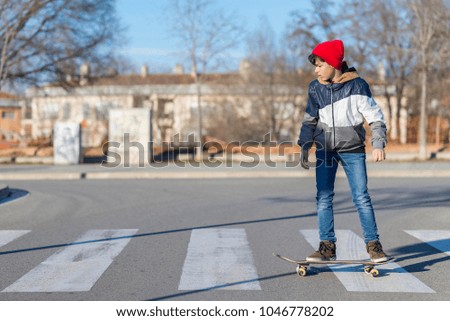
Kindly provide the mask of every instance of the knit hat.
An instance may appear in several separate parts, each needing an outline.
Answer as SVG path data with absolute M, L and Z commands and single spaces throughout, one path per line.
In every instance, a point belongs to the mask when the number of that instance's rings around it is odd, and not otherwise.
M 312 54 L 308 58 L 311 63 L 315 65 L 314 55 L 320 58 L 336 69 L 341 70 L 344 57 L 344 45 L 342 40 L 330 40 L 332 41 L 327 41 L 319 44 L 313 49 Z

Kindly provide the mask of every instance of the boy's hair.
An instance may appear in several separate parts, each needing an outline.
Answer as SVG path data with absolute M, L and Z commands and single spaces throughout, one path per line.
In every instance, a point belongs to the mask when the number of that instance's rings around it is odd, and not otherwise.
M 308 57 L 308 61 L 309 60 L 311 64 L 316 65 L 316 60 L 319 59 L 319 61 L 324 62 L 324 60 L 318 56 L 314 54 L 310 54 Z

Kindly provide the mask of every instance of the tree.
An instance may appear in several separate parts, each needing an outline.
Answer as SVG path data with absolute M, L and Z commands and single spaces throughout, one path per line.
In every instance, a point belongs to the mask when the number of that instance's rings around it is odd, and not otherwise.
M 444 56 L 448 60 L 449 52 L 449 7 L 441 0 L 415 0 L 406 2 L 415 17 L 416 35 L 415 40 L 416 55 L 419 69 L 421 85 L 420 104 L 419 147 L 419 158 L 423 160 L 427 159 L 427 130 L 428 76 L 430 67 L 443 61 Z
M 399 138 L 400 121 L 400 117 L 402 106 L 402 99 L 405 95 L 405 89 L 408 82 L 408 77 L 413 74 L 414 65 L 413 42 L 414 36 L 410 28 L 411 18 L 400 2 L 395 0 L 383 2 L 373 0 L 372 2 L 376 13 L 374 16 L 380 22 L 377 27 L 372 29 L 371 37 L 378 37 L 379 46 L 375 50 L 376 56 L 380 58 L 380 62 L 385 63 L 387 68 L 384 87 L 386 100 L 391 114 L 390 120 L 396 119 L 395 124 L 391 122 L 391 127 L 396 129 L 391 137 L 395 139 Z M 390 98 L 391 94 L 389 90 L 391 83 L 394 87 L 394 93 L 396 105 L 394 116 Z
M 248 76 L 246 80 L 246 86 L 258 88 L 251 105 L 256 106 L 257 112 L 252 115 L 259 115 L 258 120 L 263 124 L 265 128 L 270 128 L 270 131 L 277 141 L 279 134 L 277 123 L 277 118 L 275 94 L 277 63 L 278 55 L 276 46 L 274 33 L 266 17 L 261 17 L 258 30 L 249 35 L 247 42 L 248 52 L 246 60 L 249 65 Z
M 358 68 L 364 69 L 374 73 L 381 66 L 384 72 L 384 79 L 379 79 L 383 87 L 389 114 L 391 134 L 391 138 L 398 139 L 398 133 L 401 108 L 406 86 L 414 68 L 413 41 L 414 34 L 411 29 L 411 16 L 399 0 L 391 0 L 381 1 L 373 0 L 365 1 L 349 0 L 344 3 L 340 16 L 346 21 L 345 34 L 352 44 L 356 42 L 359 54 L 355 56 Z M 396 99 L 394 106 L 391 101 L 393 95 Z
M 7 83 L 22 83 L 35 85 L 43 82 L 54 81 L 65 82 L 67 75 L 76 75 L 79 65 L 85 62 L 89 63 L 92 70 L 101 73 L 107 70 L 106 66 L 110 65 L 113 56 L 112 51 L 122 32 L 115 14 L 115 0 L 0 0 L 0 88 Z
M 300 11 L 292 12 L 292 20 L 288 28 L 290 29 L 289 36 L 291 47 L 291 49 L 297 51 L 300 59 L 306 63 L 308 55 L 310 54 L 312 49 L 319 43 L 336 38 L 339 33 L 338 29 L 341 22 L 335 15 L 334 5 L 333 1 L 327 0 L 312 0 L 311 2 L 313 7 L 312 10 Z
M 257 30 L 250 34 L 247 41 L 247 52 L 246 61 L 249 65 L 247 78 L 244 82 L 252 94 L 252 105 L 256 108 L 252 115 L 259 124 L 264 125 L 266 135 L 269 128 L 271 135 L 274 140 L 279 141 L 288 134 L 291 139 L 299 133 L 294 130 L 300 122 L 300 107 L 298 104 L 298 96 L 306 84 L 301 82 L 305 77 L 301 77 L 296 68 L 296 63 L 292 64 L 290 62 L 289 55 L 293 53 L 289 51 L 289 46 L 284 43 L 277 47 L 275 35 L 266 17 L 262 17 Z
M 171 0 L 170 4 L 171 30 L 173 35 L 179 42 L 180 49 L 185 55 L 191 66 L 191 71 L 195 82 L 196 88 L 198 115 L 198 139 L 200 139 L 200 145 L 203 134 L 202 105 L 201 99 L 202 95 L 201 89 L 204 82 L 206 73 L 216 69 L 224 63 L 230 50 L 237 46 L 242 37 L 242 30 L 237 20 L 237 16 L 233 13 L 227 13 L 214 7 L 214 2 L 210 0 Z M 196 155 L 200 158 L 202 146 L 198 146 Z

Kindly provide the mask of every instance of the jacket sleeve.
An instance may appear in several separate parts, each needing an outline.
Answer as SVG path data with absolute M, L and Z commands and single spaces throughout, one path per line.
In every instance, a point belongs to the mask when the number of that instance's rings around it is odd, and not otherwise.
M 359 101 L 358 107 L 358 111 L 362 114 L 371 127 L 372 137 L 371 143 L 374 148 L 379 148 L 381 149 L 385 147 L 387 143 L 386 132 L 387 131 L 386 124 L 383 113 L 381 109 L 375 101 L 372 95 L 368 84 L 363 80 L 361 91 L 361 95 Z
M 314 97 L 312 84 L 310 84 L 308 90 L 308 100 L 299 136 L 298 143 L 302 148 L 308 150 L 312 147 L 314 140 L 314 132 L 315 132 L 319 117 L 318 114 L 318 105 Z

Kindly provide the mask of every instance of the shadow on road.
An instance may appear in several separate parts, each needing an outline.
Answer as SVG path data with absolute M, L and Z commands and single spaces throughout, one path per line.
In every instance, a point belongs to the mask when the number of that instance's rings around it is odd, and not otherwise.
M 270 276 L 263 277 L 247 280 L 226 284 L 216 286 L 202 289 L 198 289 L 190 291 L 181 292 L 165 296 L 148 299 L 147 301 L 158 301 L 171 299 L 190 295 L 219 289 L 223 289 L 234 286 L 238 285 L 247 284 L 255 282 L 263 281 L 281 278 L 294 275 L 297 273 L 293 272 L 291 273 L 286 273 Z
M 79 242 L 66 243 L 60 244 L 41 246 L 37 247 L 13 250 L 0 252 L 0 255 L 4 255 L 43 250 L 64 247 L 86 244 L 118 240 L 125 239 L 132 239 L 136 238 L 170 234 L 177 233 L 186 232 L 194 230 L 213 228 L 234 226 L 238 225 L 242 225 L 263 223 L 279 221 L 299 219 L 307 217 L 311 217 L 316 215 L 316 213 L 308 213 L 299 215 L 271 218 L 254 220 L 242 221 L 217 224 L 201 226 L 182 228 L 170 230 L 153 232 L 122 236 L 118 237 L 90 240 Z
M 370 191 L 371 195 L 376 196 L 376 208 L 381 210 L 392 209 L 407 209 L 428 208 L 450 206 L 450 188 L 441 185 L 439 186 L 424 186 L 416 187 L 413 189 L 406 186 L 403 188 L 389 188 L 371 189 Z
M 436 248 L 427 243 L 419 242 L 420 243 L 409 244 L 404 246 L 391 249 L 389 253 L 396 258 L 396 262 L 400 262 L 415 259 L 420 259 L 420 261 L 416 263 L 408 265 L 402 266 L 402 267 L 409 272 L 422 272 L 429 271 L 429 269 L 432 265 L 450 260 L 450 256 L 446 255 L 443 251 Z M 450 239 L 439 240 L 439 244 L 447 244 L 450 248 Z M 426 258 L 436 255 L 440 254 L 444 256 L 433 258 Z
M 2 199 L 0 199 L 0 205 L 12 202 L 13 201 L 20 199 L 29 195 L 29 192 L 25 190 L 19 189 L 11 189 L 10 187 L 9 191 L 9 195 L 6 197 Z
M 371 196 L 375 210 L 406 209 L 428 208 L 450 206 L 450 187 L 442 186 L 423 186 L 417 187 L 404 185 L 406 187 L 396 188 L 369 188 L 369 192 Z M 335 214 L 342 214 L 356 211 L 352 201 L 350 191 L 336 190 L 333 203 Z M 314 196 L 307 199 L 299 197 L 285 196 L 269 197 L 261 198 L 262 201 L 273 203 L 300 203 L 304 202 L 315 203 L 315 193 Z

